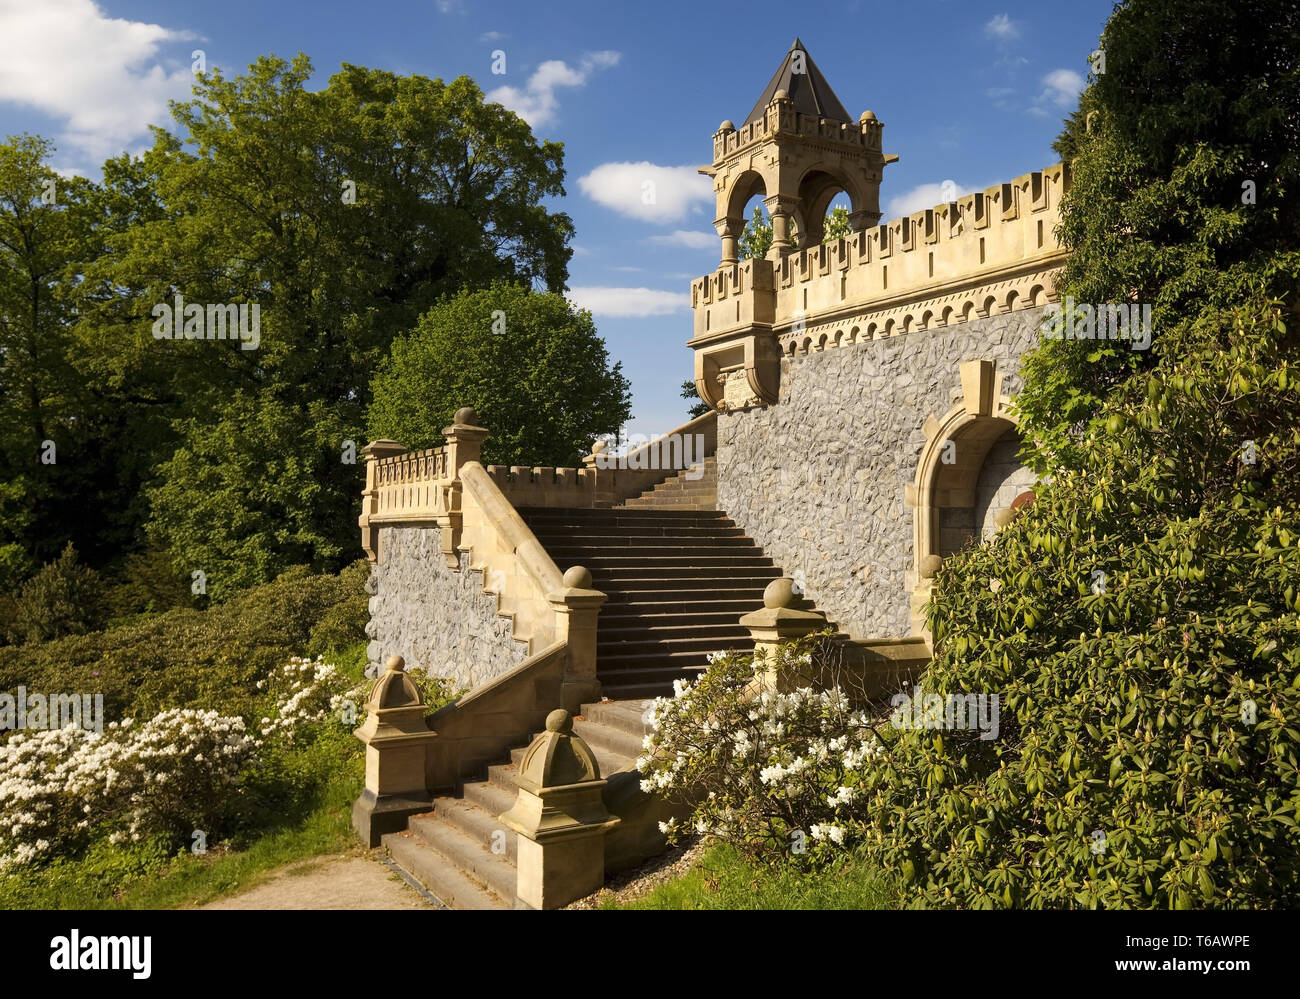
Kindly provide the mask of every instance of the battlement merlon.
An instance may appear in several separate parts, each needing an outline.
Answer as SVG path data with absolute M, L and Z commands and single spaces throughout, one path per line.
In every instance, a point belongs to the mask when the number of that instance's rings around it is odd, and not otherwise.
M 713 158 L 715 169 L 743 150 L 772 141 L 779 135 L 843 144 L 869 151 L 881 151 L 884 124 L 867 111 L 856 125 L 798 112 L 789 98 L 772 100 L 764 117 L 736 128 L 730 121 L 725 121 L 713 137 Z
M 1001 283 L 1014 276 L 1058 267 L 1065 257 L 1054 232 L 1060 218 L 1060 203 L 1071 182 L 1067 165 L 1059 164 L 836 240 L 791 253 L 776 261 L 746 261 L 723 266 L 690 284 L 695 321 L 691 346 L 758 322 L 780 335 L 799 322 L 809 326 L 823 318 L 902 300 L 941 297 L 946 289 Z

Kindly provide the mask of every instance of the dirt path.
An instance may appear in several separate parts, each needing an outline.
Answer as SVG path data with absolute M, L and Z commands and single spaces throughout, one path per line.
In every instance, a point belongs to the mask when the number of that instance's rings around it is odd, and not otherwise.
M 429 909 L 433 907 L 381 861 L 357 854 L 339 854 L 314 858 L 284 867 L 269 880 L 239 895 L 215 901 L 199 907 L 203 909 L 273 909 L 277 910 L 334 909 L 370 910 L 391 909 Z

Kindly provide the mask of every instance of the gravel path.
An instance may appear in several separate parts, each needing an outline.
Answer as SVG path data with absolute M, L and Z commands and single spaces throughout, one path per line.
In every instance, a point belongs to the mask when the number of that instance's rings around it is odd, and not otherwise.
M 430 909 L 431 905 L 382 862 L 364 855 L 340 854 L 319 857 L 286 866 L 267 881 L 239 895 L 215 901 L 199 907 L 205 909 L 341 910 Z

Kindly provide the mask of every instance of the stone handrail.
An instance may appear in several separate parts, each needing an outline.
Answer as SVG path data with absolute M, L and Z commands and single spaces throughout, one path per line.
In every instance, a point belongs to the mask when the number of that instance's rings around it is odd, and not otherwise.
M 562 573 L 541 544 L 481 464 L 471 461 L 461 467 L 463 532 L 461 547 L 473 552 L 472 568 L 482 569 L 488 588 L 497 592 L 500 599 L 499 612 L 512 614 L 516 619 L 515 638 L 529 637 L 531 650 L 554 640 L 554 629 L 548 596 L 564 587 Z M 526 636 L 519 634 L 525 618 L 529 625 Z
M 453 788 L 463 779 L 479 776 L 484 767 L 501 759 L 511 748 L 524 744 L 543 726 L 547 714 L 562 703 L 562 692 L 569 649 L 566 641 L 559 641 L 544 648 L 517 666 L 439 710 L 428 719 L 428 726 L 438 734 L 428 745 L 425 757 L 427 787 L 435 791 Z

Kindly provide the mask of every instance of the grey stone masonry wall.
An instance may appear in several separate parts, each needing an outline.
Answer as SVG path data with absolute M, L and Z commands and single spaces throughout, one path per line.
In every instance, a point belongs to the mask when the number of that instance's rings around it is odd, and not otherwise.
M 433 675 L 448 678 L 457 689 L 472 689 L 520 664 L 527 656 L 527 644 L 512 640 L 510 619 L 497 615 L 497 596 L 483 592 L 482 572 L 469 570 L 467 556 L 462 553 L 459 572 L 447 568 L 440 546 L 440 532 L 437 526 L 381 526 L 379 533 L 379 563 L 373 567 L 367 586 L 370 613 L 368 657 L 371 663 L 383 664 L 393 653 L 405 657 L 408 667 L 421 667 Z
M 953 325 L 886 337 L 783 360 L 778 404 L 719 416 L 717 457 L 719 505 L 789 575 L 802 580 L 811 599 L 842 629 L 859 638 L 902 637 L 909 633 L 909 597 L 906 576 L 912 565 L 913 511 L 904 505 L 905 486 L 912 482 L 925 439 L 922 427 L 928 415 L 940 418 L 953 406 L 952 390 L 960 386 L 959 363 L 980 358 L 993 359 L 1006 378 L 1003 392 L 1017 393 L 1020 356 L 1037 343 L 1042 308 L 1032 308 Z M 964 531 L 977 530 L 982 524 L 972 521 Z

